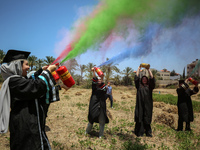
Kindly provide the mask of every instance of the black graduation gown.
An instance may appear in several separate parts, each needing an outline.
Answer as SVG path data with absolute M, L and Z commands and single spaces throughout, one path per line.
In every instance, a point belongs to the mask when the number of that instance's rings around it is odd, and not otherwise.
M 146 124 L 151 124 L 152 118 L 153 105 L 152 92 L 155 87 L 155 79 L 153 78 L 149 78 L 149 84 L 147 86 L 143 86 L 140 82 L 140 78 L 137 76 L 135 76 L 135 85 L 137 89 L 136 103 L 135 110 L 135 122 L 144 122 Z
M 194 119 L 193 112 L 193 108 L 191 99 L 191 95 L 195 94 L 199 91 L 198 87 L 194 87 L 194 88 L 195 89 L 191 90 L 188 85 L 189 84 L 183 83 L 187 89 L 185 90 L 182 86 L 178 88 L 177 87 L 178 100 L 177 104 L 178 110 L 179 119 L 184 122 L 192 122 Z
M 48 139 L 45 132 L 45 114 L 43 106 L 46 101 L 46 97 L 47 87 L 49 88 L 49 100 L 52 101 L 52 88 L 56 88 L 51 84 L 55 85 L 56 83 L 51 73 L 47 70 L 43 72 L 42 71 L 41 76 L 45 78 L 48 84 L 48 87 L 44 80 L 40 78 L 28 79 L 20 77 L 16 77 L 10 78 L 9 85 L 11 97 L 11 107 L 9 127 L 10 131 L 10 146 L 11 150 L 46 150 L 51 149 Z M 59 94 L 55 97 L 59 100 Z
M 109 123 L 109 120 L 106 113 L 106 87 L 104 83 L 103 83 L 98 87 L 97 83 L 98 79 L 97 78 L 93 78 L 92 87 L 92 94 L 90 99 L 89 110 L 88 119 L 91 124 L 95 123 L 93 122 L 99 123 L 99 118 L 100 112 L 101 110 L 99 109 L 103 109 L 103 112 L 105 116 L 105 123 Z

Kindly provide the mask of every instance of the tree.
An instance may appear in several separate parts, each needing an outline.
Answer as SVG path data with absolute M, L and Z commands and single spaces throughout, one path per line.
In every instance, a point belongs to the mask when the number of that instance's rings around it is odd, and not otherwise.
M 113 73 L 114 70 L 116 73 L 119 73 L 120 71 L 118 67 L 115 66 L 117 65 L 112 65 L 112 62 L 111 64 L 105 65 L 102 67 L 102 71 L 104 72 L 105 76 L 105 80 L 107 83 L 110 79 Z M 107 61 L 110 59 L 108 58 L 105 60 Z
M 81 83 L 82 82 L 83 76 L 83 74 L 86 70 L 86 65 L 79 65 L 81 73 L 81 77 L 80 75 L 81 79 Z
M 44 64 L 44 60 L 42 59 L 37 59 L 36 62 L 36 70 L 40 69 Z
M 175 76 L 176 74 L 175 70 L 172 70 L 170 74 L 170 76 Z
M 67 68 L 70 73 L 71 73 L 78 68 L 76 67 L 79 66 L 76 59 L 72 59 L 67 61 L 63 64 L 67 67 Z
M 183 73 L 183 79 L 185 79 L 185 68 L 184 66 Z
M 86 66 L 86 71 L 89 73 L 86 75 L 89 80 L 91 80 L 93 77 L 93 72 L 91 70 L 95 65 L 92 63 L 88 63 Z
M 5 56 L 5 52 L 4 51 L 0 49 L 0 63 L 1 65 Z
M 28 57 L 28 61 L 30 68 L 31 72 L 33 69 L 33 68 L 36 64 L 37 57 L 33 55 L 32 55 Z
M 121 77 L 118 75 L 114 76 L 114 80 L 113 78 L 114 82 L 114 85 L 120 85 L 121 83 Z
M 166 72 L 168 70 L 164 68 L 163 71 Z
M 47 64 L 45 65 L 49 65 L 54 62 L 55 58 L 52 56 L 46 56 L 46 59 L 43 61 Z
M 133 72 L 132 68 L 128 67 L 127 67 L 123 70 L 122 74 L 126 75 L 123 77 L 123 84 L 126 85 L 132 85 L 132 78 L 131 80 L 130 76 Z
M 154 78 L 157 78 L 158 74 L 157 72 L 159 72 L 157 70 L 153 69 L 151 70 L 153 71 L 151 71 L 153 75 Z M 160 75 L 160 74 L 159 73 L 159 75 Z

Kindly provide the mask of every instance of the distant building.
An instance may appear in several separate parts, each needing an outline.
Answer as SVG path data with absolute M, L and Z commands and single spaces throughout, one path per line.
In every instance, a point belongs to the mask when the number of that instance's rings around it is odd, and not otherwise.
M 162 70 L 157 72 L 158 75 L 159 73 L 159 77 L 163 80 L 170 80 L 170 71 L 166 70 L 168 69 L 164 69 Z
M 155 69 L 151 68 L 152 69 L 150 69 L 152 73 L 154 69 L 156 71 L 157 71 L 156 75 L 157 75 L 158 80 L 179 80 L 180 78 L 180 74 L 176 73 L 175 76 L 170 76 L 170 71 L 169 71 L 166 69 L 165 69 L 158 71 Z M 140 77 L 144 76 L 144 75 L 148 77 L 149 77 L 149 74 L 147 69 L 141 69 L 140 72 Z M 136 73 L 136 71 L 133 72 Z
M 180 74 L 176 73 L 175 76 L 170 76 L 170 80 L 180 80 L 180 76 L 181 78 Z
M 149 74 L 147 69 L 143 69 L 141 70 L 140 71 L 140 77 L 145 76 L 149 77 Z M 151 70 L 150 68 L 151 72 L 154 70 L 156 70 L 151 68 Z M 136 73 L 136 72 L 135 71 L 135 73 Z
M 199 60 L 197 58 L 196 60 L 189 64 L 187 64 L 187 74 L 189 77 L 191 73 L 197 64 Z M 194 76 L 200 77 L 200 66 L 195 72 L 193 75 Z

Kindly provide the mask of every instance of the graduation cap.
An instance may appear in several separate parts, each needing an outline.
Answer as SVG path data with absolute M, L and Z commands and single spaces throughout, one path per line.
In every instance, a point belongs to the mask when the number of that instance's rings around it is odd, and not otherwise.
M 27 59 L 30 53 L 31 52 L 16 50 L 8 50 L 8 51 L 3 60 L 3 63 L 8 63 L 15 60 L 22 59 Z

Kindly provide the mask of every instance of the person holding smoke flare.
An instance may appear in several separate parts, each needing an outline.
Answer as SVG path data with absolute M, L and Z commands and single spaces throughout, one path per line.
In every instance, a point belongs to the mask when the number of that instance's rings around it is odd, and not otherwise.
M 86 134 L 90 133 L 94 122 L 99 123 L 100 130 L 99 133 L 99 138 L 101 138 L 104 134 L 104 129 L 105 123 L 109 123 L 109 120 L 106 113 L 106 86 L 103 81 L 104 76 L 98 77 L 98 78 L 96 77 L 94 68 L 92 68 L 91 71 L 93 71 L 92 88 L 92 94 L 90 99 L 89 108 L 88 118 L 89 122 L 86 129 Z
M 134 131 L 136 136 L 143 136 L 144 133 L 146 133 L 146 136 L 151 137 L 152 137 L 152 133 L 151 124 L 150 126 L 152 119 L 153 103 L 152 94 L 153 90 L 155 87 L 155 80 L 152 73 L 148 67 L 147 69 L 150 76 L 149 80 L 147 76 L 142 76 L 142 78 L 139 77 L 141 66 L 139 66 L 135 76 L 135 84 L 137 91 L 136 99 L 135 114 L 135 122 L 136 122 Z
M 188 79 L 184 80 L 179 80 L 179 86 L 176 91 L 177 91 L 178 97 L 177 108 L 178 106 L 178 126 L 177 131 L 182 131 L 183 129 L 183 122 L 187 122 L 186 123 L 185 131 L 191 131 L 190 124 L 194 119 L 193 113 L 193 109 L 192 105 L 191 96 L 198 93 L 199 89 L 198 88 L 198 84 L 195 85 L 192 91 L 191 88 L 190 90 L 188 83 L 187 85 Z
M 36 79 L 27 79 L 27 72 L 30 67 L 29 67 L 27 59 L 30 53 L 30 52 L 15 50 L 9 50 L 4 58 L 3 63 L 1 66 L 1 73 L 4 80 L 0 93 L 0 112 L 1 110 L 0 119 L 0 133 L 5 133 L 8 129 L 9 124 L 10 136 L 10 150 L 51 150 L 50 144 L 46 135 L 45 130 L 45 118 L 44 105 L 51 102 L 60 100 L 58 91 L 59 87 L 55 86 L 56 82 L 51 74 L 51 72 L 55 71 L 56 67 L 55 65 L 50 65 L 47 69 L 42 71 L 40 75 L 39 72 L 34 73 Z M 11 106 L 11 111 L 9 110 Z

